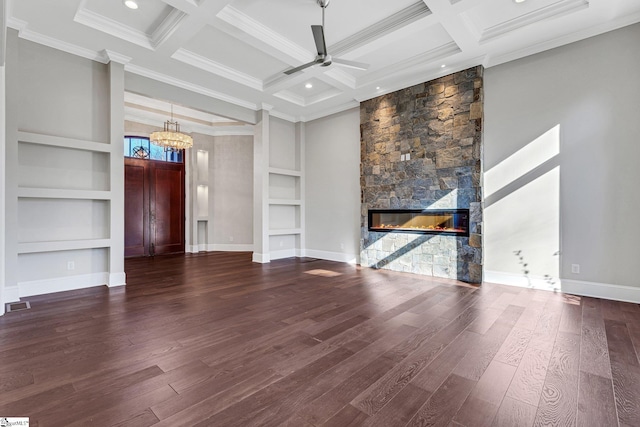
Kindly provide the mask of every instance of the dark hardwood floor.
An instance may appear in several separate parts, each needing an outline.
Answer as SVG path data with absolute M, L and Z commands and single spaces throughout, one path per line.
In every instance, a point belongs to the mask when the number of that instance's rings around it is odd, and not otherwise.
M 309 259 L 276 261 L 266 265 L 250 263 L 250 254 L 211 253 L 126 260 L 127 287 L 109 289 L 102 287 L 29 298 L 32 309 L 9 313 L 0 319 L 0 416 L 29 416 L 32 426 L 398 426 L 640 426 L 640 305 L 487 284 L 477 288 L 450 281 Z

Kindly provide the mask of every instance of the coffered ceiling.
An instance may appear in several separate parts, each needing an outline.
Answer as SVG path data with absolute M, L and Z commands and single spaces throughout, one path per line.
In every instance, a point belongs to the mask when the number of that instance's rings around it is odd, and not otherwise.
M 127 72 L 145 76 L 255 110 L 270 108 L 273 115 L 294 121 L 314 119 L 358 105 L 360 101 L 480 64 L 489 67 L 640 21 L 640 0 L 528 0 L 518 3 L 512 0 L 332 0 L 326 10 L 325 35 L 329 53 L 334 57 L 370 64 L 366 71 L 333 64 L 325 68 L 317 65 L 292 75 L 285 75 L 282 71 L 315 60 L 316 50 L 310 26 L 322 24 L 322 10 L 315 0 L 137 0 L 139 8 L 132 11 L 119 0 L 8 0 L 6 25 L 19 31 L 20 37 L 105 63 L 112 60 L 124 63 Z

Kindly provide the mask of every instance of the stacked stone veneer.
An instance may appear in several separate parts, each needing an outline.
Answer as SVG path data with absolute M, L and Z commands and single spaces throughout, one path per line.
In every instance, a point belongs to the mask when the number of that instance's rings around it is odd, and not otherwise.
M 483 80 L 483 68 L 479 66 L 370 100 L 361 103 L 361 265 L 462 280 L 471 283 L 480 283 L 482 279 L 482 190 Z M 384 209 L 404 209 L 470 209 L 470 237 L 368 232 L 367 215 L 368 209 Z

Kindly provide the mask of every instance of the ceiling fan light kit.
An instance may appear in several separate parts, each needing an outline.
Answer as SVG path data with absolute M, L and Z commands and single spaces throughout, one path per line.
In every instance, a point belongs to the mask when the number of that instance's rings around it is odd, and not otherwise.
M 324 33 L 325 17 L 325 10 L 331 0 L 316 0 L 317 4 L 322 8 L 322 25 L 311 25 L 311 28 L 317 51 L 317 56 L 313 61 L 284 71 L 285 75 L 290 75 L 315 65 L 319 65 L 325 67 L 329 66 L 334 63 L 351 68 L 362 70 L 368 69 L 369 65 L 363 63 L 336 58 L 329 55 L 327 50 Z

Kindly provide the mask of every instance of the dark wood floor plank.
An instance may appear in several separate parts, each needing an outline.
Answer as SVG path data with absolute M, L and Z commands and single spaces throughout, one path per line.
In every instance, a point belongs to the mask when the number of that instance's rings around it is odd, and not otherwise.
M 361 426 L 368 419 L 368 415 L 362 412 L 350 405 L 346 405 L 337 413 L 326 422 L 321 425 L 324 427 L 352 427 Z
M 501 315 L 486 333 L 479 340 L 472 352 L 468 352 L 464 359 L 459 363 L 453 371 L 456 374 L 476 381 L 480 379 L 502 345 L 516 323 L 524 308 L 517 306 L 509 306 Z
M 505 397 L 502 402 L 497 414 L 493 421 L 493 427 L 529 427 L 533 425 L 536 413 L 536 407 L 508 397 Z
M 502 363 L 494 360 L 487 368 L 464 403 L 455 416 L 453 421 L 463 425 L 484 426 L 490 426 L 497 413 L 502 401 L 516 371 L 516 367 Z
M 477 382 L 466 378 L 451 374 L 445 381 L 418 411 L 407 425 L 407 427 L 422 426 L 448 426 L 456 413 Z
M 495 356 L 495 360 L 501 362 L 517 367 L 522 359 L 526 350 L 532 335 L 532 331 L 526 329 L 522 329 L 514 327 L 509 334 Z
M 591 374 L 587 372 L 580 371 L 577 423 L 578 426 L 614 426 L 618 423 L 612 382 L 610 378 L 606 378 Z
M 611 378 L 611 370 L 605 326 L 600 307 L 600 301 L 592 298 L 583 298 L 583 317 L 581 333 L 581 352 L 580 367 L 581 371 L 594 375 L 607 378 Z
M 579 361 L 580 336 L 573 334 L 559 332 L 554 346 L 545 381 L 534 424 L 536 426 L 542 426 L 556 423 L 569 426 L 576 425 L 576 420 L 578 397 Z
M 543 350 L 533 347 L 529 347 L 526 351 L 510 385 L 506 395 L 511 398 L 528 404 L 537 408 L 543 388 L 547 373 L 548 365 L 551 358 L 551 352 Z
M 268 264 L 251 263 L 251 254 L 218 252 L 126 260 L 127 287 L 101 287 L 30 297 L 32 309 L 0 316 L 0 415 L 28 416 L 34 426 L 82 425 L 105 426 L 294 426 L 439 425 L 456 427 L 548 424 L 640 426 L 640 305 L 486 283 L 475 287 L 448 279 L 432 278 L 307 258 L 282 259 Z

